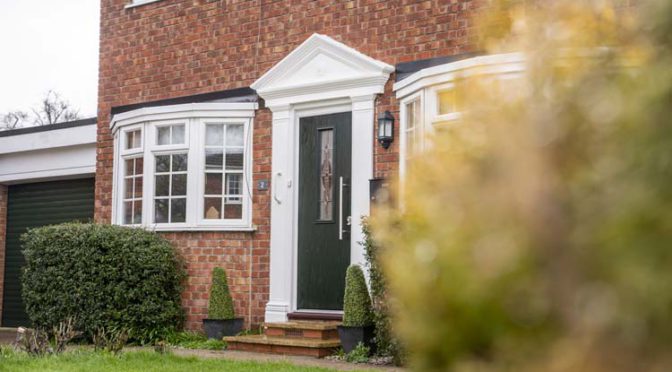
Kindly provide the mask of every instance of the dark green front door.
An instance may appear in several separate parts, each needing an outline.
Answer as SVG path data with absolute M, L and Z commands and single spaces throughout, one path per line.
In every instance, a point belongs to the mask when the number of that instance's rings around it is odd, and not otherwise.
M 24 259 L 21 249 L 20 236 L 30 228 L 76 220 L 85 221 L 92 219 L 94 210 L 94 178 L 34 183 L 8 186 L 8 193 L 6 244 L 2 320 L 1 326 L 6 327 L 25 326 L 29 324 L 21 296 L 21 270 L 24 264 Z
M 299 179 L 299 202 L 297 297 L 298 310 L 341 310 L 343 306 L 344 283 L 345 273 L 350 261 L 350 236 L 349 232 L 351 159 L 351 112 L 300 118 Z

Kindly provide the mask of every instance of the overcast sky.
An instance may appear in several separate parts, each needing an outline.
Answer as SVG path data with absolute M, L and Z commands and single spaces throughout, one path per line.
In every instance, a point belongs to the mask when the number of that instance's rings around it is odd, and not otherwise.
M 51 89 L 58 92 L 76 108 L 80 108 L 80 115 L 84 117 L 96 116 L 98 61 L 99 24 L 99 0 L 0 0 L 0 113 L 18 109 L 28 111 L 37 104 L 47 91 Z

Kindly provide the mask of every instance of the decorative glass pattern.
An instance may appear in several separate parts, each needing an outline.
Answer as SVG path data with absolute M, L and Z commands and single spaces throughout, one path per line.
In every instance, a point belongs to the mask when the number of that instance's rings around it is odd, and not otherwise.
M 124 184 L 123 223 L 128 225 L 133 224 L 139 224 L 142 222 L 143 168 L 143 158 L 139 157 L 125 160 Z
M 242 219 L 243 188 L 244 156 L 244 129 L 242 124 L 207 124 L 206 128 L 205 145 L 205 170 L 204 205 L 203 216 L 205 220 Z
M 188 158 L 186 152 L 181 154 L 159 155 L 155 156 L 155 182 L 154 205 L 155 223 L 182 223 L 186 221 L 186 200 L 187 178 L 187 164 Z
M 333 219 L 333 191 L 334 187 L 333 183 L 333 172 L 334 168 L 333 163 L 333 129 L 325 129 L 319 131 L 320 145 L 320 166 L 319 170 L 320 184 L 320 198 L 319 202 L 320 208 L 319 215 L 319 219 L 323 221 L 329 221 Z

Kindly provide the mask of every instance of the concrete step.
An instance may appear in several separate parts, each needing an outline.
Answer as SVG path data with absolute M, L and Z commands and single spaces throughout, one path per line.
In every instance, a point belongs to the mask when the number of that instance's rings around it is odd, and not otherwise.
M 338 336 L 337 327 L 342 323 L 337 321 L 287 321 L 289 322 L 265 323 L 263 326 L 265 335 L 269 337 L 283 337 L 295 339 L 300 339 L 337 340 Z
M 324 357 L 333 354 L 341 345 L 338 339 L 325 340 L 317 339 L 278 337 L 270 337 L 266 335 L 249 335 L 243 336 L 224 337 L 224 341 L 227 342 L 229 350 L 233 350 L 264 353 L 301 356 Z

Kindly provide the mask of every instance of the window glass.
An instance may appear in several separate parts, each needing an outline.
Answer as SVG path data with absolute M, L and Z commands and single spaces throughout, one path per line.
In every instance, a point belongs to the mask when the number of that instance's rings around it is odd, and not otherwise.
M 168 145 L 185 144 L 185 128 L 184 124 L 176 124 L 174 125 L 166 125 L 157 127 L 157 145 Z
M 330 221 L 333 217 L 333 155 L 333 129 L 319 130 L 320 150 L 320 165 L 319 169 L 320 189 L 320 197 L 319 204 L 320 206 L 319 219 L 323 221 Z
M 239 124 L 207 124 L 206 128 L 205 165 L 205 182 L 203 200 L 204 204 L 203 219 L 242 219 L 242 211 L 243 180 L 244 160 L 244 127 Z
M 126 138 L 125 149 L 129 150 L 130 149 L 136 149 L 141 148 L 142 145 L 141 140 L 141 131 L 142 130 L 138 129 L 137 130 L 133 130 L 129 131 L 126 132 Z
M 182 223 L 186 221 L 187 166 L 187 154 L 158 155 L 155 158 L 155 182 L 154 205 L 154 223 Z
M 124 190 L 123 194 L 124 198 L 123 209 L 123 224 L 140 224 L 142 221 L 142 196 L 143 178 L 142 174 L 143 162 L 143 158 L 126 159 L 124 162 Z
M 438 115 L 443 115 L 451 113 L 457 112 L 457 103 L 455 91 L 452 89 L 448 90 L 442 91 L 437 94 L 437 100 L 438 104 L 437 111 Z

